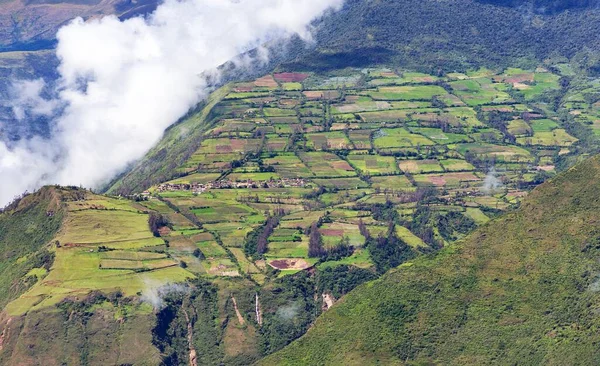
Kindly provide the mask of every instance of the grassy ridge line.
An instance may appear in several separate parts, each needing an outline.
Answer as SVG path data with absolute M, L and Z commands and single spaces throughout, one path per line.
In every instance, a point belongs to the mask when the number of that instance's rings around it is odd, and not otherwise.
M 8 210 L 0 215 L 0 250 L 1 254 L 0 263 L 0 308 L 4 308 L 8 302 L 17 298 L 36 282 L 36 275 L 27 275 L 30 270 L 43 267 L 47 269 L 51 266 L 54 256 L 45 249 L 45 245 L 55 236 L 62 224 L 64 215 L 64 210 L 60 202 L 60 195 L 54 187 L 45 187 L 35 193 L 26 196 L 13 208 Z
M 600 320 L 597 314 L 600 309 L 600 230 L 596 227 L 600 219 L 600 198 L 596 182 L 600 177 L 600 157 L 596 156 L 578 165 L 537 188 L 523 203 L 521 208 L 487 224 L 461 242 L 441 250 L 438 254 L 417 259 L 390 272 L 380 279 L 360 286 L 320 318 L 307 334 L 281 351 L 259 362 L 260 365 L 357 364 L 419 364 L 431 362 L 446 364 L 506 364 L 514 362 L 524 364 L 599 364 L 600 356 L 596 351 L 600 336 Z
M 203 133 L 210 128 L 209 117 L 213 107 L 223 99 L 231 91 L 231 84 L 228 84 L 211 93 L 201 110 L 166 130 L 163 138 L 145 156 L 142 160 L 136 163 L 134 167 L 110 185 L 106 192 L 114 194 L 129 194 L 133 192 L 139 192 L 151 186 L 174 178 L 175 169 L 184 163 L 197 149 L 200 145 Z

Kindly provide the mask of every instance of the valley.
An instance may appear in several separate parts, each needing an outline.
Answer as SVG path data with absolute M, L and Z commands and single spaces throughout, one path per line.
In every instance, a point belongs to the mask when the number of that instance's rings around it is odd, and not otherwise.
M 248 364 L 280 350 L 307 331 L 321 314 L 361 283 L 375 279 L 397 266 L 406 267 L 451 253 L 471 239 L 473 230 L 497 227 L 529 201 L 530 191 L 568 165 L 597 149 L 597 83 L 593 79 L 572 77 L 570 64 L 560 64 L 528 70 L 513 68 L 497 71 L 487 69 L 437 75 L 380 67 L 338 70 L 325 74 L 312 71 L 276 72 L 253 80 L 228 84 L 215 91 L 206 103 L 166 132 L 165 137 L 139 166 L 151 172 L 140 182 L 134 169 L 116 181 L 105 195 L 74 187 L 47 187 L 12 204 L 1 217 L 16 228 L 29 220 L 27 201 L 38 202 L 40 212 L 31 231 L 49 219 L 60 219 L 60 227 L 28 253 L 9 255 L 3 263 L 22 263 L 21 275 L 24 279 L 3 310 L 1 360 L 8 362 L 35 355 L 26 349 L 57 328 L 42 325 L 49 321 L 64 322 L 64 353 L 50 359 L 79 355 L 81 363 L 99 363 L 107 350 L 126 346 L 126 333 L 136 329 L 145 335 L 138 340 L 149 363 L 177 364 L 193 358 L 199 364 Z M 120 339 L 114 340 L 104 333 L 92 332 L 93 324 L 114 327 L 109 319 L 116 319 Z M 142 358 L 140 353 L 115 354 L 115 363 Z M 73 328 L 89 336 L 82 344 L 74 339 Z M 308 333 L 309 341 L 323 327 L 318 320 L 316 330 Z
M 0 200 L 29 189 L 0 210 L 0 365 L 446 365 L 594 365 L 599 363 L 600 215 L 600 68 L 599 7 L 590 0 L 509 0 L 251 1 L 0 0 Z M 56 31 L 79 15 L 84 21 Z

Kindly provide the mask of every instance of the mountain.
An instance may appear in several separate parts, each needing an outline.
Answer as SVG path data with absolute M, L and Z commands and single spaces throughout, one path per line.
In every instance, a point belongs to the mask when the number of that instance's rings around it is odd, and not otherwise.
M 75 17 L 80 17 L 88 19 L 106 15 L 116 15 L 123 19 L 137 15 L 148 13 L 156 8 L 158 2 L 154 0 L 131 1 L 127 0 L 69 0 L 65 1 L 57 0 L 3 0 L 0 9 L 0 51 L 30 51 L 51 48 L 55 42 L 55 36 L 58 29 Z
M 0 306 L 4 307 L 8 302 L 20 296 L 36 280 L 27 275 L 33 268 L 49 269 L 54 256 L 45 246 L 54 236 L 60 227 L 64 212 L 60 204 L 60 197 L 57 189 L 48 187 L 14 202 L 0 216 L 0 245 L 3 254 L 0 260 L 0 276 L 4 279 L 0 285 Z
M 595 0 L 556 0 L 552 1 L 544 0 L 531 0 L 527 1 L 513 0 L 497 0 L 493 1 L 489 0 L 479 0 L 480 2 L 500 6 L 512 7 L 538 14 L 554 14 L 566 11 L 577 11 L 585 9 L 596 9 L 599 5 Z
M 301 72 L 275 72 L 252 80 L 230 83 L 215 91 L 207 101 L 166 132 L 165 137 L 138 166 L 117 181 L 108 195 L 76 187 L 46 187 L 13 203 L 0 214 L 1 241 L 5 257 L 0 266 L 7 281 L 1 287 L 0 364 L 38 363 L 53 364 L 194 364 L 249 365 L 279 351 L 303 335 L 353 299 L 373 301 L 360 285 L 392 287 L 386 279 L 427 262 L 426 273 L 461 273 L 455 293 L 460 299 L 474 293 L 473 265 L 459 257 L 438 262 L 463 246 L 460 241 L 478 226 L 499 242 L 507 236 L 498 216 L 540 199 L 536 190 L 525 200 L 531 189 L 555 174 L 560 164 L 581 158 L 598 147 L 596 124 L 588 122 L 598 114 L 597 83 L 587 78 L 564 85 L 559 81 L 574 70 L 567 63 L 528 70 L 513 68 L 501 70 L 482 69 L 439 76 L 397 68 L 342 69 L 327 73 Z M 594 191 L 578 189 L 586 180 L 595 181 L 595 162 L 580 165 L 587 176 L 552 180 L 578 183 L 563 195 L 588 194 L 581 202 L 589 204 Z M 386 293 L 390 303 L 363 314 L 373 325 L 386 310 L 400 319 L 405 305 L 395 300 L 396 290 Z M 486 253 L 492 262 L 519 252 L 512 248 Z M 535 250 L 537 243 L 531 240 L 522 250 Z M 455 327 L 454 317 L 439 330 Z M 556 223 L 546 221 L 538 233 Z M 567 220 L 564 212 L 555 220 Z
M 442 250 L 434 255 L 406 263 L 377 280 L 360 286 L 319 319 L 307 334 L 284 349 L 260 363 L 264 365 L 345 364 L 481 364 L 518 362 L 525 364 L 597 364 L 598 324 L 600 237 L 597 224 L 600 219 L 600 203 L 597 182 L 600 177 L 600 157 L 595 156 L 536 188 L 522 203 L 520 208 L 484 226 L 464 240 Z
M 291 65 L 297 69 L 307 68 L 325 70 L 342 67 L 392 63 L 429 72 L 456 70 L 486 66 L 532 65 L 546 59 L 570 59 L 578 55 L 596 55 L 584 61 L 586 67 L 594 67 L 598 61 L 596 50 L 600 41 L 596 26 L 600 19 L 600 11 L 595 1 L 491 1 L 457 0 L 450 1 L 418 0 L 399 1 L 387 0 L 375 1 L 347 0 L 342 10 L 323 20 L 316 36 L 317 46 L 315 51 L 300 55 Z
M 600 174 L 600 36 L 600 11 L 593 1 L 348 0 L 340 11 L 314 22 L 315 42 L 309 47 L 297 39 L 281 50 L 273 43 L 270 61 L 240 75 L 231 64 L 222 65 L 223 77 L 208 98 L 172 125 L 150 151 L 99 192 L 79 187 L 48 186 L 22 196 L 0 212 L 0 364 L 96 365 L 401 364 L 597 364 L 600 249 L 598 178 Z M 75 14 L 90 18 L 111 13 L 124 18 L 153 9 L 155 1 L 5 1 L 0 26 L 5 29 L 0 58 L 0 93 L 7 98 L 11 77 L 56 79 L 57 60 L 50 49 L 55 29 Z M 47 118 L 12 125 L 10 104 L 0 105 L 0 137 L 9 140 L 50 133 Z

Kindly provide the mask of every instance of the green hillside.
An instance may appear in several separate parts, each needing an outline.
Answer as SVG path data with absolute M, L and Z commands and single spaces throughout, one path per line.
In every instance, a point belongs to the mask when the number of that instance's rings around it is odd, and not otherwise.
M 600 157 L 593 157 L 534 190 L 519 209 L 489 223 L 464 240 L 429 257 L 422 257 L 390 272 L 380 279 L 361 286 L 321 317 L 306 335 L 283 350 L 261 362 L 262 365 L 369 364 L 426 364 L 431 362 L 445 364 L 598 364 L 599 320 L 600 231 L 597 224 L 600 219 L 600 200 L 597 183 L 600 178 Z
M 438 75 L 391 67 L 349 68 L 321 73 L 309 71 L 275 72 L 253 80 L 233 82 L 215 92 L 206 103 L 167 131 L 163 140 L 128 173 L 115 182 L 111 191 L 124 196 L 101 195 L 75 187 L 48 187 L 25 197 L 0 215 L 0 240 L 6 259 L 1 265 L 6 281 L 0 286 L 3 311 L 0 315 L 0 364 L 186 364 L 195 353 L 197 364 L 248 365 L 281 350 L 313 328 L 306 340 L 355 300 L 360 308 L 347 314 L 359 317 L 351 334 L 335 328 L 333 334 L 309 363 L 321 363 L 320 356 L 335 364 L 353 356 L 358 363 L 373 350 L 383 363 L 407 359 L 441 360 L 481 352 L 484 357 L 504 357 L 499 350 L 487 354 L 487 348 L 499 347 L 517 353 L 521 346 L 507 345 L 516 335 L 498 334 L 502 341 L 489 345 L 490 335 L 470 330 L 471 322 L 506 322 L 516 334 L 536 334 L 520 328 L 524 315 L 509 316 L 527 307 L 521 303 L 543 291 L 528 292 L 528 280 L 506 272 L 531 273 L 536 267 L 518 265 L 519 252 L 507 244 L 485 251 L 476 245 L 475 264 L 458 254 L 469 248 L 463 240 L 479 226 L 491 240 L 503 241 L 508 229 L 495 226 L 515 216 L 515 207 L 527 207 L 547 196 L 532 189 L 568 165 L 597 151 L 600 109 L 597 79 L 574 76 L 571 64 L 550 64 L 534 68 L 477 69 Z M 489 296 L 501 291 L 508 313 L 487 320 L 489 303 L 468 305 L 480 288 Z M 578 187 L 595 179 L 595 160 L 577 169 L 589 175 L 569 178 L 575 185 L 563 189 L 564 198 L 586 193 Z M 576 276 L 587 261 L 562 260 L 568 254 L 556 251 L 546 264 L 553 270 L 576 265 Z M 549 219 L 528 235 L 542 238 L 546 232 L 567 232 Z M 360 335 L 358 354 L 348 354 L 342 344 L 352 333 Z M 551 314 L 559 319 L 556 338 L 565 334 L 568 316 L 553 308 Z M 574 207 L 573 231 L 584 236 L 576 217 L 594 218 L 584 209 Z M 353 288 L 384 275 L 384 279 L 345 297 Z M 490 277 L 483 280 L 475 270 L 482 265 L 492 266 Z M 536 315 L 551 332 L 557 320 Z M 595 280 L 594 266 L 583 280 L 582 289 Z M 454 297 L 451 306 L 441 304 L 444 293 Z M 556 213 L 556 222 L 566 222 L 567 212 Z M 442 276 L 455 276 L 449 285 L 439 281 Z M 427 293 L 437 283 L 440 292 L 428 297 Z M 510 292 L 500 287 L 511 276 Z M 576 288 L 564 281 L 565 294 Z M 386 283 L 400 275 L 402 283 Z M 495 219 L 504 212 L 509 212 L 508 219 Z M 423 322 L 406 328 L 403 322 Z M 457 332 L 456 340 L 443 332 Z M 543 268 L 544 279 L 553 273 Z M 586 197 L 577 204 L 594 202 Z M 427 306 L 418 305 L 427 295 Z M 555 296 L 551 288 L 543 296 Z
M 580 61 L 596 70 L 598 59 L 596 51 L 600 40 L 595 26 L 600 18 L 600 10 L 590 2 L 580 1 L 486 1 L 464 0 L 441 1 L 431 0 L 379 1 L 347 0 L 343 10 L 324 20 L 317 35 L 318 48 L 312 53 L 301 52 L 295 63 L 296 67 L 306 67 L 325 70 L 342 66 L 359 66 L 385 63 L 424 68 L 431 71 L 484 66 L 503 66 L 538 62 L 548 58 L 572 58 L 576 55 L 596 54 L 590 57 L 579 57 Z M 542 7 L 551 11 L 543 12 Z
M 212 109 L 223 97 L 229 90 L 229 86 L 224 86 L 211 94 L 206 101 L 191 111 L 177 123 L 167 129 L 162 139 L 139 161 L 134 164 L 126 173 L 119 177 L 107 188 L 108 193 L 129 194 L 133 192 L 138 192 L 154 184 L 173 178 L 173 173 L 176 168 L 188 159 L 191 154 L 197 149 L 200 144 L 203 134 L 210 126 L 211 113 Z
M 600 364 L 600 154 L 600 7 L 590 0 L 345 0 L 341 9 L 313 22 L 314 42 L 272 43 L 269 62 L 237 69 L 232 63 L 221 66 L 222 76 L 210 95 L 164 132 L 163 137 L 147 154 L 98 192 L 78 187 L 48 186 L 20 198 L 0 212 L 0 365 L 371 365 Z M 156 0 L 121 1 L 57 0 L 1 1 L 25 12 L 0 24 L 0 49 L 22 51 L 0 53 L 0 97 L 7 96 L 14 79 L 56 79 L 58 60 L 50 49 L 56 27 L 75 14 L 99 16 L 111 12 L 126 18 L 153 10 Z M 10 139 L 31 134 L 49 136 L 54 126 L 44 117 L 13 124 L 0 116 L 0 137 Z M 12 115 L 11 105 L 0 105 L 0 114 Z M 52 16 L 39 16 L 56 7 L 65 10 Z
M 60 205 L 60 193 L 52 187 L 48 187 L 14 202 L 0 216 L 0 250 L 1 254 L 0 263 L 0 307 L 4 308 L 7 303 L 17 297 L 29 287 L 37 281 L 38 274 L 47 271 L 53 263 L 53 254 L 46 250 L 45 246 L 54 236 L 61 225 L 63 216 L 63 211 Z

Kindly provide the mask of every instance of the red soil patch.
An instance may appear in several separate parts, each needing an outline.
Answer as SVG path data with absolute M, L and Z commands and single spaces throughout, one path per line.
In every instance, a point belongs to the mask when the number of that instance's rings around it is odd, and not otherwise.
M 299 101 L 295 99 L 281 99 L 279 102 L 279 104 L 283 107 L 294 107 L 298 105 L 299 103 Z
M 353 171 L 352 167 L 346 162 L 344 161 L 334 161 L 336 162 L 332 162 L 331 165 L 333 168 L 338 169 L 349 171 Z
M 393 72 L 383 72 L 379 75 L 381 75 L 381 77 L 389 77 L 391 78 L 399 76 Z
M 429 181 L 433 184 L 437 186 L 443 186 L 446 184 L 446 180 L 443 177 L 439 176 L 431 176 L 430 178 L 429 176 Z
M 287 142 L 281 142 L 277 141 L 275 142 L 271 141 L 267 141 L 267 146 L 274 149 L 284 149 L 287 144 Z
M 223 153 L 232 152 L 232 146 L 226 145 L 217 145 L 216 148 L 215 148 L 218 153 Z
M 324 91 L 304 91 L 303 94 L 309 99 L 321 99 L 330 100 L 339 98 L 340 94 L 337 90 L 326 90 Z
M 469 181 L 477 181 L 482 180 L 472 173 L 468 172 L 458 172 L 456 173 L 446 173 L 442 176 L 438 176 L 436 175 L 428 177 L 428 180 L 433 184 L 437 186 L 442 186 L 447 184 L 447 180 L 457 180 L 462 182 Z
M 310 267 L 310 264 L 303 259 L 289 258 L 291 259 L 279 259 L 273 260 L 268 263 L 271 267 L 281 270 L 302 270 Z
M 534 80 L 534 75 L 532 74 L 518 74 L 505 79 L 505 82 L 510 83 L 514 83 L 533 82 Z
M 482 180 L 472 173 L 468 172 L 459 172 L 455 173 L 448 173 L 444 175 L 449 178 L 454 178 L 463 181 L 475 181 Z
M 242 84 L 237 86 L 234 90 L 236 92 L 251 92 L 254 88 L 254 84 L 249 83 L 247 84 Z
M 546 165 L 542 166 L 538 166 L 537 169 L 541 171 L 551 171 L 555 169 L 555 166 L 553 165 Z
M 171 231 L 168 227 L 164 226 L 160 228 L 159 227 L 158 231 L 161 237 L 169 235 Z
M 195 242 L 202 241 L 209 241 L 214 240 L 214 238 L 211 233 L 206 232 L 205 233 L 201 233 L 191 236 L 190 239 Z
M 340 95 L 338 91 L 336 90 L 328 90 L 323 92 L 323 98 L 327 100 L 335 99 L 339 98 Z
M 309 77 L 309 74 L 301 73 L 276 73 L 278 74 L 274 74 L 274 76 L 277 81 L 284 82 L 301 82 L 305 80 L 305 79 Z
M 485 111 L 490 111 L 507 112 L 512 112 L 512 109 L 508 107 L 482 107 L 482 110 Z
M 434 82 L 435 80 L 433 77 L 429 76 L 425 76 L 421 77 L 415 77 L 411 79 L 415 82 L 423 83 L 430 82 Z
M 322 235 L 329 236 L 337 236 L 341 237 L 344 235 L 344 231 L 339 229 L 321 229 L 320 231 Z
M 278 85 L 271 75 L 267 75 L 255 80 L 254 85 L 258 86 L 256 87 L 276 88 L 278 87 Z
M 319 99 L 323 97 L 323 92 L 321 91 L 304 91 L 303 94 L 309 99 Z
M 324 91 L 304 91 L 303 94 L 309 99 L 321 99 L 330 100 L 339 98 L 340 94 L 337 90 L 326 90 Z

